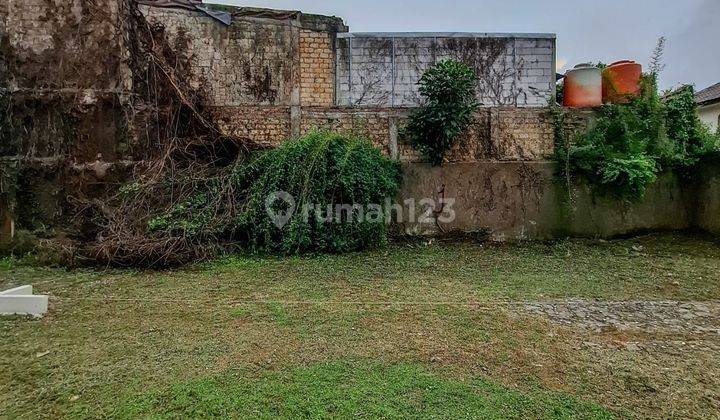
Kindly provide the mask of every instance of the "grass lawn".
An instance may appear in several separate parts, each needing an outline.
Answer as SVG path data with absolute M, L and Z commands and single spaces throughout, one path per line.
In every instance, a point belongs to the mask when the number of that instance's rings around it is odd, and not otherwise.
M 521 303 L 567 299 L 714 301 L 720 299 L 720 246 L 708 239 L 669 234 L 614 241 L 569 241 L 498 246 L 466 243 L 395 245 L 388 249 L 347 255 L 292 258 L 262 257 L 230 257 L 216 262 L 174 271 L 74 270 L 40 267 L 9 259 L 0 260 L 0 290 L 31 282 L 39 293 L 51 294 L 51 311 L 41 320 L 13 317 L 0 318 L 0 417 L 208 417 L 349 417 L 516 418 L 715 417 L 720 410 L 720 334 L 677 333 L 634 331 L 594 331 L 577 326 L 552 324 L 548 319 L 518 310 Z M 642 351 L 634 350 L 625 343 L 642 343 Z

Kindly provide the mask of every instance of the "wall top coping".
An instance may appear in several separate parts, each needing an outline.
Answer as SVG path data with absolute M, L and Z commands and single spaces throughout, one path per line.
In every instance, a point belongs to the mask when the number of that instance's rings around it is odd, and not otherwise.
M 498 33 L 476 32 L 351 32 L 349 33 L 341 33 L 337 34 L 337 38 L 512 38 L 535 39 L 556 39 L 556 34 L 552 33 Z

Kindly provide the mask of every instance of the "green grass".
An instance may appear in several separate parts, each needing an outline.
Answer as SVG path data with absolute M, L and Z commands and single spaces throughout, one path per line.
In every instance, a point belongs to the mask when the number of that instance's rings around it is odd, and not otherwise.
M 485 380 L 458 381 L 444 378 L 428 372 L 420 366 L 406 363 L 387 365 L 358 361 L 333 361 L 267 374 L 248 380 L 242 372 L 231 372 L 202 379 L 180 383 L 163 390 L 148 392 L 127 402 L 114 413 L 117 417 L 190 418 L 229 417 L 238 418 L 370 418 L 527 419 L 603 419 L 614 418 L 611 413 L 595 404 L 580 402 L 576 399 L 563 394 L 538 391 L 526 393 L 514 391 Z
M 706 349 L 720 347 L 718 335 L 597 332 L 553 325 L 540 318 L 514 313 L 505 301 L 574 298 L 676 300 L 720 300 L 720 246 L 704 238 L 681 235 L 655 235 L 619 241 L 567 241 L 498 246 L 463 243 L 424 245 L 396 245 L 384 250 L 350 254 L 285 258 L 233 256 L 208 264 L 168 271 L 65 269 L 33 266 L 27 259 L 0 262 L 0 289 L 31 283 L 38 293 L 50 294 L 50 312 L 42 320 L 0 317 L 0 417 L 103 417 L 122 414 L 174 414 L 183 409 L 182 395 L 195 393 L 213 409 L 243 410 L 238 389 L 259 400 L 270 399 L 291 417 L 299 395 L 311 395 L 306 410 L 354 410 L 350 402 L 381 397 L 365 394 L 375 388 L 392 395 L 372 405 L 387 411 L 420 405 L 439 413 L 467 407 L 496 415 L 511 414 L 546 416 L 573 411 L 594 414 L 597 405 L 642 416 L 713 417 L 720 399 L 719 353 Z M 644 351 L 625 351 L 625 342 L 647 343 Z M 336 370 L 339 386 L 329 385 Z M 371 409 L 359 402 L 357 409 Z

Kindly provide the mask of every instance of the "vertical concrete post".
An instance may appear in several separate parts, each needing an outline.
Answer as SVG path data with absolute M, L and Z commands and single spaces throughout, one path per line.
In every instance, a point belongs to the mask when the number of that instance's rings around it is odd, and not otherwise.
M 518 88 L 518 83 L 521 76 L 520 71 L 522 71 L 518 69 L 517 54 L 517 38 L 513 38 L 513 77 L 512 86 L 513 106 L 518 107 L 518 95 L 519 97 Z M 497 105 L 503 105 L 502 103 Z
M 350 105 L 354 105 L 353 98 L 354 97 L 353 92 L 354 92 L 353 87 L 353 71 L 352 73 L 353 65 L 352 55 L 353 53 L 352 36 L 348 38 L 348 84 L 349 86 L 348 101 Z
M 290 102 L 290 119 L 291 137 L 299 137 L 301 132 L 301 85 L 300 87 L 301 81 L 300 34 L 300 24 L 297 20 L 292 22 L 292 34 L 294 55 L 293 56 L 292 88 Z
M 391 39 L 391 107 L 395 107 L 395 88 L 396 81 L 395 83 L 396 75 L 396 43 L 394 35 Z
M 388 120 L 389 130 L 389 149 L 390 155 L 392 159 L 399 159 L 398 134 L 397 119 L 394 115 L 390 115 Z

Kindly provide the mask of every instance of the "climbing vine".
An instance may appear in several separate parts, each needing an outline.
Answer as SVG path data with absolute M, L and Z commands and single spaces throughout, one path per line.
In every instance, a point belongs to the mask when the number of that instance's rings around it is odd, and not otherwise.
M 562 128 L 563 122 L 561 115 L 555 117 L 556 137 L 555 159 L 559 164 L 559 172 L 566 178 L 572 175 L 579 175 L 586 179 L 594 188 L 604 194 L 628 201 L 638 200 L 643 197 L 647 188 L 657 177 L 658 173 L 664 170 L 674 169 L 682 173 L 689 173 L 702 156 L 718 149 L 718 140 L 697 117 L 692 87 L 687 87 L 662 98 L 658 95 L 654 75 L 644 75 L 642 83 L 642 94 L 625 104 L 605 104 L 598 110 L 596 122 L 592 128 L 572 139 L 567 138 Z

